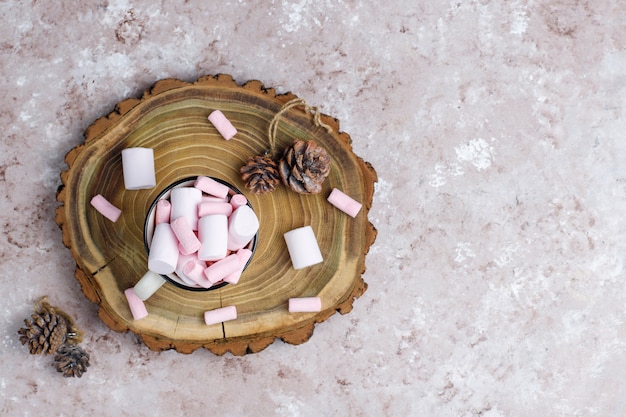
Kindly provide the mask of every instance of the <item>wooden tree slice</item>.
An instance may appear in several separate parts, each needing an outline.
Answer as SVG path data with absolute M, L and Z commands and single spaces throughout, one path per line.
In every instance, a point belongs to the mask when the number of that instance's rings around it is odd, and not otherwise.
M 365 257 L 377 233 L 367 217 L 372 202 L 376 173 L 372 166 L 353 153 L 349 136 L 339 131 L 339 121 L 323 114 L 321 120 L 332 128 L 332 134 L 314 124 L 312 116 L 301 107 L 290 109 L 281 116 L 276 136 L 276 148 L 282 150 L 296 139 L 313 140 L 331 155 L 331 172 L 320 195 L 300 195 L 281 185 L 271 194 L 257 195 L 247 192 L 238 172 L 249 156 L 263 154 L 268 147 L 267 129 L 273 117 L 295 94 L 278 95 L 255 80 L 239 86 L 229 75 L 205 76 L 192 84 L 172 79 L 159 81 L 139 99 L 130 98 L 119 103 L 111 114 L 95 121 L 85 132 L 85 142 L 68 152 L 66 161 L 69 168 L 60 174 L 63 184 L 56 197 L 62 204 L 57 208 L 56 221 L 62 230 L 63 242 L 71 251 L 77 265 L 75 276 L 87 298 L 99 306 L 99 316 L 113 331 L 133 331 L 153 350 L 175 349 L 186 354 L 202 346 L 219 355 L 229 352 L 238 355 L 261 351 L 278 338 L 290 344 L 303 343 L 311 337 L 315 323 L 324 321 L 337 311 L 343 314 L 351 311 L 353 302 L 368 288 L 361 275 L 365 270 Z M 197 175 L 213 176 L 228 182 L 244 192 L 259 217 L 260 225 L 257 248 L 252 261 L 237 284 L 206 292 L 189 291 L 167 283 L 146 301 L 149 316 L 134 322 L 122 291 L 136 284 L 147 270 L 147 257 L 143 240 L 143 226 L 150 204 L 161 190 L 179 179 Z M 154 148 L 157 185 L 154 189 L 130 191 L 124 188 L 120 151 L 129 147 Z M 310 224 L 316 235 L 325 262 L 300 270 L 293 270 L 283 236 L 284 232 Z M 354 220 L 325 201 L 332 188 L 338 188 L 364 205 Z M 318 313 L 289 313 L 286 306 L 290 297 L 320 296 L 323 310 Z M 225 141 L 208 121 L 207 116 L 215 109 L 221 110 L 239 131 L 230 141 Z M 203 320 L 204 311 L 235 304 L 238 311 L 238 319 L 208 327 Z M 120 219 L 113 224 L 90 206 L 90 199 L 99 193 L 123 211 Z

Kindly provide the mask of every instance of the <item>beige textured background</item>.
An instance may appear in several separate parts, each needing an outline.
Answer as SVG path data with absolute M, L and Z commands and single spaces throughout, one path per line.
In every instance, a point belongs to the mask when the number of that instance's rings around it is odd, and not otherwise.
M 56 2 L 0 0 L 0 284 L 0 416 L 164 416 L 181 415 L 268 416 L 617 416 L 626 414 L 626 296 L 625 292 L 626 126 L 626 9 L 620 1 L 597 0 L 437 1 L 416 0 L 362 1 L 174 1 L 160 2 L 117 0 Z M 367 290 L 347 316 L 337 315 L 317 327 L 312 340 L 296 347 L 278 341 L 262 352 L 244 357 L 215 356 L 204 350 L 187 355 L 151 352 L 131 334 L 118 334 L 105 327 L 73 278 L 74 262 L 54 222 L 55 196 L 65 153 L 82 141 L 82 132 L 93 120 L 110 112 L 117 101 L 140 94 L 158 79 L 172 77 L 189 81 L 216 72 L 232 74 L 239 83 L 254 78 L 283 92 L 291 91 L 339 119 L 354 141 L 355 152 L 373 165 L 380 174 L 370 218 L 380 232 L 367 260 Z M 35 300 L 43 294 L 75 316 L 86 333 L 85 347 L 92 353 L 92 365 L 82 379 L 64 379 L 52 368 L 50 357 L 31 357 L 15 335 Z

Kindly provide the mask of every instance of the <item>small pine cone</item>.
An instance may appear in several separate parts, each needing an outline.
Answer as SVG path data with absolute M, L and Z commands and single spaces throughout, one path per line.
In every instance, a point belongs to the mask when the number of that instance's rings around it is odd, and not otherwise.
M 86 368 L 90 366 L 89 362 L 90 358 L 89 354 L 78 345 L 63 344 L 58 350 L 54 358 L 58 372 L 62 372 L 64 377 L 81 377 L 87 370 Z
M 27 344 L 31 354 L 50 354 L 55 353 L 60 346 L 65 342 L 68 331 L 68 323 L 64 317 L 49 311 L 44 311 L 40 313 L 33 313 L 30 319 L 24 319 L 25 326 L 17 331 L 20 336 L 20 340 L 23 345 Z
M 240 168 L 241 177 L 245 184 L 246 188 L 250 189 L 252 193 L 260 194 L 272 192 L 279 183 L 280 179 L 276 162 L 267 156 L 253 156 L 248 159 L 246 164 Z
M 293 190 L 299 193 L 308 194 L 317 194 L 321 192 L 322 188 L 322 184 L 330 171 L 330 157 L 325 149 L 320 147 L 314 141 L 308 141 L 296 140 L 293 145 L 287 148 L 279 164 L 279 171 L 284 184 L 289 186 Z

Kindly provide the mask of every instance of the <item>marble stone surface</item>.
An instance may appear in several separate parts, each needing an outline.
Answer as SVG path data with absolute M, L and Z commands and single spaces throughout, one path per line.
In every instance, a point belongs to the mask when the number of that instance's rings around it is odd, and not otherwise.
M 626 10 L 620 1 L 548 0 L 492 1 L 488 0 L 290 1 L 166 1 L 94 0 L 57 2 L 0 0 L 0 225 L 0 313 L 0 416 L 169 416 L 173 415 L 276 416 L 617 416 L 626 415 L 626 295 L 625 291 L 626 213 Z M 355 152 L 375 167 L 379 176 L 370 218 L 380 233 L 367 258 L 367 292 L 355 302 L 353 312 L 321 323 L 310 341 L 297 347 L 277 341 L 258 355 L 218 357 L 203 349 L 188 355 L 150 351 L 132 334 L 114 333 L 99 320 L 96 307 L 84 297 L 73 275 L 74 261 L 54 222 L 55 196 L 66 152 L 82 142 L 85 128 L 124 98 L 137 96 L 159 79 L 173 77 L 189 81 L 213 73 L 229 73 L 240 83 L 254 78 L 283 92 L 291 91 L 341 121 L 341 128 L 351 135 Z M 86 333 L 83 345 L 92 355 L 92 364 L 83 378 L 64 378 L 51 366 L 52 358 L 29 355 L 16 336 L 34 301 L 43 295 L 72 314 Z

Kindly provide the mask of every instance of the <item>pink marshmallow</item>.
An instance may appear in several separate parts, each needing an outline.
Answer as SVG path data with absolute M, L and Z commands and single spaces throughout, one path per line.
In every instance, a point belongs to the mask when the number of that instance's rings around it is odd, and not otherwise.
M 201 203 L 228 203 L 228 199 L 226 198 L 222 198 L 213 196 L 203 195 L 201 201 Z
M 130 310 L 134 320 L 139 320 L 147 316 L 148 314 L 147 310 L 143 301 L 137 296 L 132 288 L 129 288 L 124 291 L 124 293 L 127 299 Z
M 192 260 L 186 263 L 183 268 L 183 274 L 187 277 L 192 280 L 197 284 L 205 288 L 209 288 L 212 284 L 204 275 L 204 271 L 206 267 L 200 263 Z
M 207 194 L 217 197 L 222 198 L 228 197 L 229 187 L 209 177 L 203 176 L 198 176 L 194 183 L 194 187 L 198 189 Z
M 178 240 L 179 244 L 179 251 L 184 255 L 192 254 L 198 251 L 201 245 L 201 243 L 196 236 L 189 223 L 186 217 L 179 217 L 170 223 L 172 231 Z
M 208 116 L 208 120 L 213 124 L 218 131 L 226 140 L 230 140 L 237 132 L 236 128 L 232 124 L 224 115 L 220 110 L 215 110 Z
M 248 249 L 243 248 L 236 252 L 239 259 L 240 265 L 239 269 L 225 277 L 223 280 L 231 284 L 237 284 L 247 263 L 252 255 L 252 251 Z
M 190 286 L 197 286 L 196 282 L 184 274 L 183 270 L 185 266 L 189 261 L 193 261 L 197 263 L 201 266 L 203 270 L 207 267 L 206 262 L 198 260 L 197 252 L 193 254 L 185 255 L 181 254 L 179 255 L 177 265 L 175 270 L 175 274 L 186 284 Z
M 232 196 L 230 200 L 230 204 L 232 205 L 233 209 L 236 209 L 241 206 L 246 205 L 248 201 L 246 197 L 242 194 L 236 194 Z
M 321 299 L 318 297 L 304 297 L 300 298 L 289 298 L 289 312 L 293 313 L 298 312 L 317 312 L 321 311 Z
M 117 221 L 121 214 L 121 210 L 115 206 L 107 200 L 106 200 L 102 195 L 98 194 L 92 198 L 90 202 L 93 207 L 105 217 L 113 222 Z
M 204 319 L 206 324 L 210 325 L 232 320 L 237 319 L 237 311 L 235 306 L 229 306 L 220 308 L 204 312 Z
M 167 199 L 162 199 L 157 202 L 155 210 L 155 224 L 166 223 L 170 221 L 171 209 L 171 204 Z
M 207 215 L 221 214 L 226 216 L 230 216 L 233 210 L 233 206 L 228 203 L 207 202 L 201 203 L 198 207 L 198 216 L 203 217 Z
M 203 271 L 206 277 L 211 283 L 215 283 L 223 279 L 229 275 L 235 272 L 239 269 L 240 265 L 239 257 L 235 254 L 232 254 L 212 264 Z
M 362 206 L 362 204 L 356 201 L 338 189 L 334 188 L 327 199 L 331 204 L 350 216 L 354 218 L 360 210 Z

